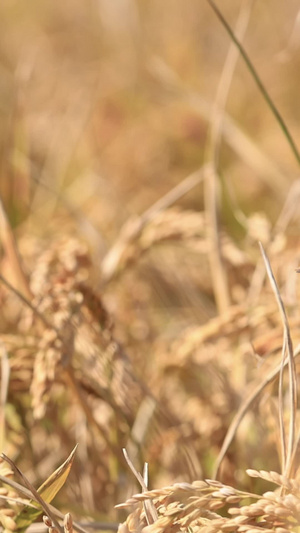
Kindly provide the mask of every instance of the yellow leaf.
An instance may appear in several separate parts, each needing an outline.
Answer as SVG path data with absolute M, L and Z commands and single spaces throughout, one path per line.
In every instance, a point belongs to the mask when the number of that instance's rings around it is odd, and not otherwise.
M 43 484 L 39 487 L 37 491 L 46 503 L 50 503 L 64 484 L 69 474 L 73 461 L 77 446 L 77 444 L 67 459 L 60 467 L 51 474 Z M 27 528 L 43 511 L 39 504 L 34 501 L 29 502 L 35 506 L 36 506 L 36 510 L 31 507 L 25 507 L 18 515 L 15 520 L 17 526 L 16 530 L 21 533 L 27 529 Z
M 43 484 L 38 488 L 38 492 L 43 499 L 49 504 L 64 484 L 69 474 L 77 447 L 76 445 L 67 459 L 55 472 L 51 474 Z

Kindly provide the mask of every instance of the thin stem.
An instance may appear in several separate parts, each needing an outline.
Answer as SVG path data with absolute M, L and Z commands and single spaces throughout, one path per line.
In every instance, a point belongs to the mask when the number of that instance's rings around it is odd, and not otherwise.
M 213 0 L 207 0 L 224 27 L 228 33 L 231 39 L 237 47 L 249 70 L 261 93 L 267 104 L 274 116 L 283 132 L 292 151 L 299 165 L 300 165 L 300 154 L 297 147 L 287 126 L 283 118 L 279 112 L 271 97 L 268 92 L 261 80 L 256 70 L 247 53 L 235 35 L 230 26 L 224 17 L 215 4 Z

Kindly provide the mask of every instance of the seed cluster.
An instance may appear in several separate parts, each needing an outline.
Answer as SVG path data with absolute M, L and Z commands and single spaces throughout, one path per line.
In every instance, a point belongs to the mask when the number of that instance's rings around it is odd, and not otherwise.
M 278 484 L 280 488 L 273 491 L 268 491 L 261 496 L 253 493 L 240 491 L 232 487 L 224 485 L 220 482 L 209 480 L 189 484 L 185 483 L 178 483 L 171 486 L 134 495 L 123 504 L 117 507 L 124 507 L 140 504 L 119 528 L 119 533 L 127 533 L 137 531 L 145 533 L 160 533 L 186 531 L 194 533 L 202 532 L 215 533 L 223 532 L 254 533 L 264 532 L 287 533 L 291 531 L 296 531 L 300 524 L 300 494 L 298 481 L 293 479 L 288 480 L 274 472 L 247 470 L 250 476 L 260 478 Z M 151 500 L 157 511 L 158 519 L 152 523 L 140 503 Z

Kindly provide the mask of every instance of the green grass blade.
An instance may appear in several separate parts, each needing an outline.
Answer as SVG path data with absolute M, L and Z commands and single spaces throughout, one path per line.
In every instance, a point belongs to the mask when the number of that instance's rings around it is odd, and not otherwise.
M 300 165 L 300 154 L 292 136 L 283 118 L 277 108 L 255 69 L 255 68 L 248 55 L 242 45 L 236 37 L 230 26 L 224 17 L 215 4 L 213 0 L 207 0 L 210 5 L 226 30 L 230 37 L 237 47 L 249 70 L 259 89 L 268 106 L 273 114 L 281 129 L 299 165 Z

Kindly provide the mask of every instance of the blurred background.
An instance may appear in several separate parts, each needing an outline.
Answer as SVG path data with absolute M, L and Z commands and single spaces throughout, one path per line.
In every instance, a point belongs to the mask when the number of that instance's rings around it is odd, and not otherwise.
M 229 38 L 207 2 L 190 1 L 186 6 L 180 1 L 146 2 L 101 0 L 97 2 L 64 2 L 61 6 L 51 2 L 32 2 L 30 6 L 16 2 L 3 2 L 1 8 L 1 193 L 14 223 L 20 223 L 28 214 L 35 215 L 42 209 L 45 223 L 49 214 L 45 206 L 59 194 L 75 209 L 79 206 L 82 213 L 88 211 L 90 220 L 103 236 L 103 246 L 107 247 L 126 217 L 143 211 L 192 171 L 202 165 L 207 130 L 220 76 L 229 46 Z M 281 184 L 267 178 L 264 168 L 260 173 L 246 159 L 247 153 L 237 153 L 236 141 L 226 135 L 222 147 L 222 167 L 244 207 L 250 209 L 253 199 L 261 209 L 267 205 L 275 214 L 282 197 L 278 193 L 285 193 L 298 169 L 279 129 L 244 65 L 240 59 L 233 77 L 226 111 L 237 124 L 282 172 Z M 296 139 L 298 132 L 297 79 L 299 52 L 298 3 L 292 0 L 285 4 L 276 2 L 253 2 L 251 17 L 244 40 L 245 46 L 264 83 Z M 220 6 L 229 22 L 234 28 L 241 2 L 229 1 Z M 185 201 L 189 207 L 201 206 L 201 191 L 196 190 Z
M 64 509 L 90 518 L 120 520 L 114 506 L 137 489 L 120 451 L 125 445 L 138 469 L 149 460 L 151 486 L 211 476 L 229 424 L 244 398 L 246 387 L 274 366 L 280 353 L 281 329 L 274 299 L 265 281 L 257 241 L 261 240 L 268 250 L 293 320 L 297 326 L 297 276 L 294 269 L 299 265 L 298 164 L 282 132 L 241 58 L 235 59 L 229 37 L 208 2 L 196 0 L 96 0 L 53 2 L 2 0 L 0 8 L 0 195 L 35 302 L 63 331 L 66 323 L 56 317 L 58 285 L 65 298 L 71 291 L 83 301 L 80 317 L 74 307 L 63 308 L 74 330 L 77 362 L 70 364 L 76 378 L 64 378 L 65 366 L 51 344 L 51 372 L 45 358 L 45 347 L 37 345 L 44 334 L 15 295 L 3 288 L 1 329 L 11 365 L 11 380 L 7 391 L 5 449 L 38 487 L 79 441 L 75 465 L 58 504 Z M 216 3 L 233 30 L 236 26 L 253 64 L 297 143 L 299 138 L 300 2 L 229 0 Z M 250 483 L 243 474 L 245 468 L 280 468 L 273 451 L 278 445 L 276 386 L 271 386 L 238 431 L 238 439 L 223 463 L 224 481 Z M 1 274 L 24 294 L 20 277 L 4 243 L 1 252 Z M 97 388 L 105 370 L 99 368 L 93 377 L 94 367 L 104 358 L 109 377 L 100 392 Z M 86 342 L 85 329 L 93 329 L 93 348 Z M 125 366 L 114 373 L 114 355 Z M 82 281 L 94 292 L 87 297 Z M 123 388 L 127 370 L 132 381 Z M 213 177 L 206 173 L 207 165 L 213 165 Z

